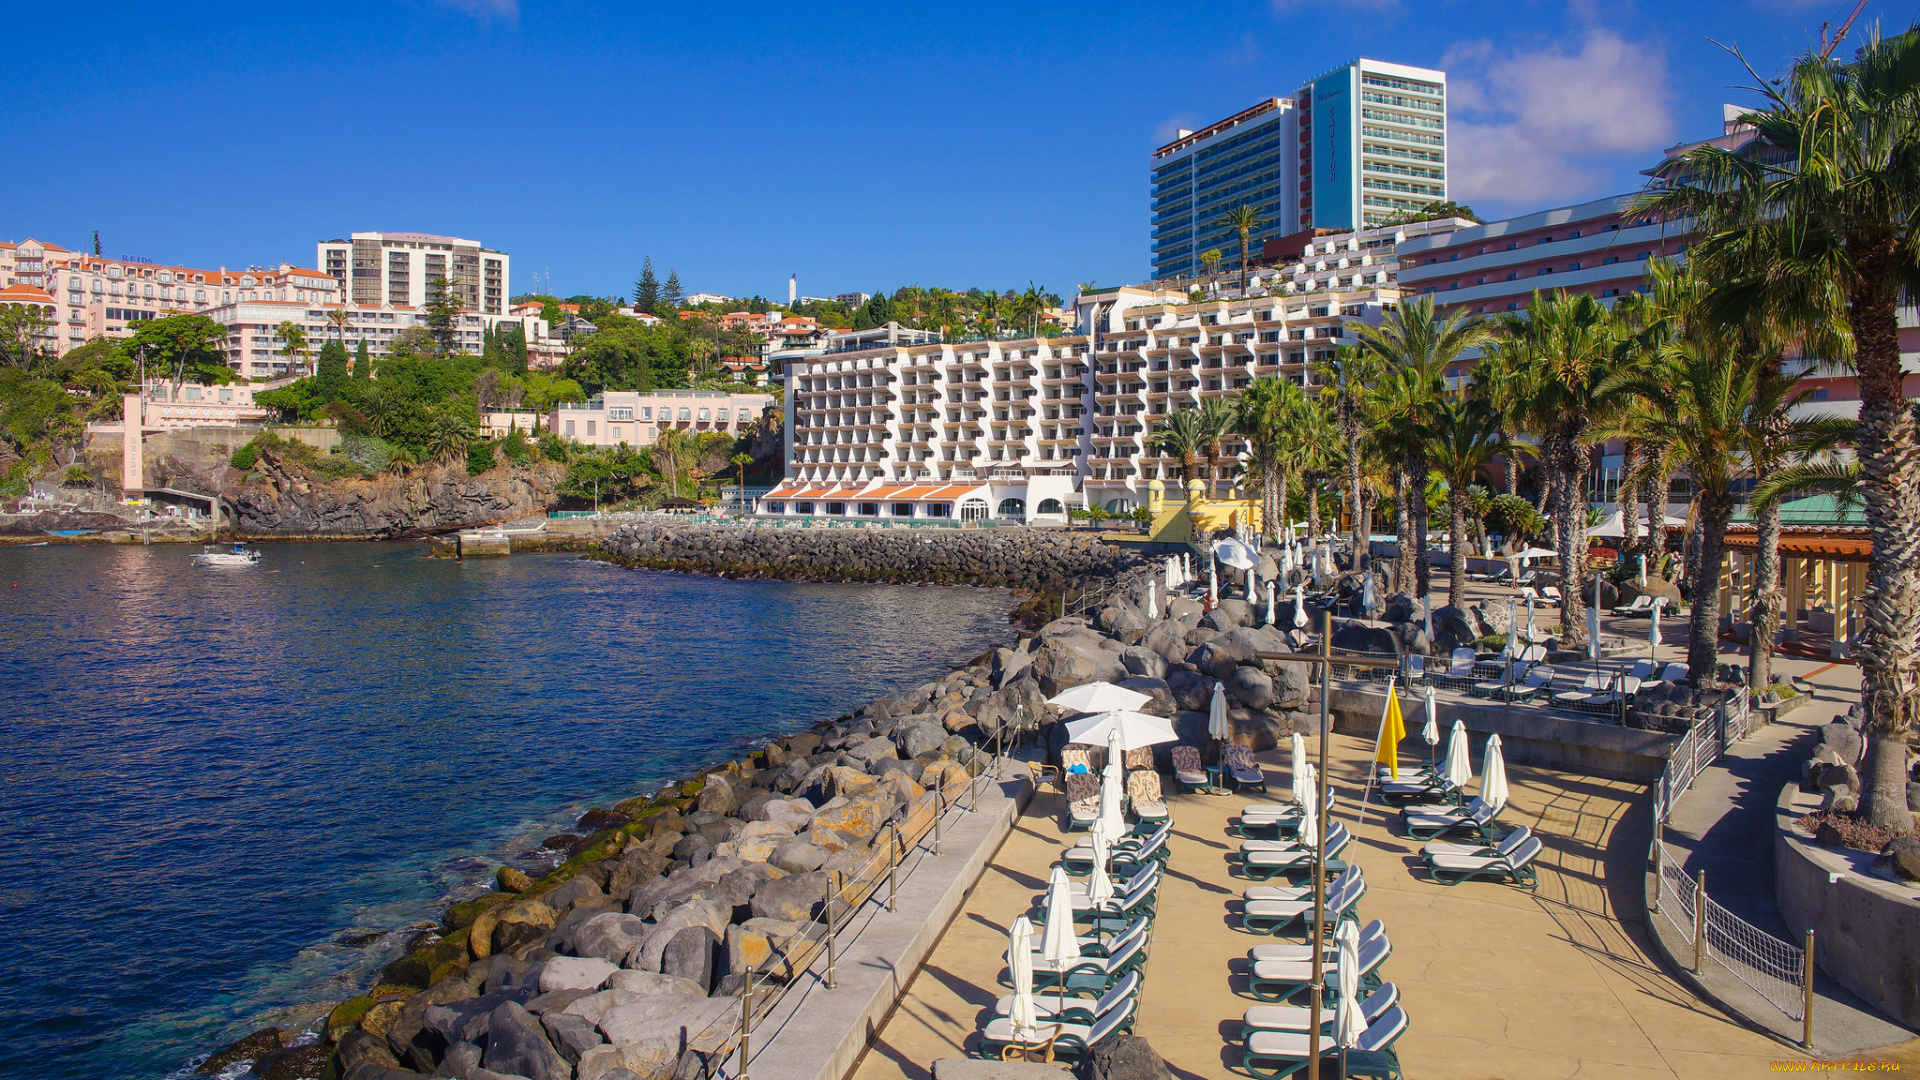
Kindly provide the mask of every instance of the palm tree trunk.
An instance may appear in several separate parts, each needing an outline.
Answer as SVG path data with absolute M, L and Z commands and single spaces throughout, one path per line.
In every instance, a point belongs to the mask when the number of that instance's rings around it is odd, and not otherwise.
M 1273 512 L 1275 516 L 1271 519 L 1278 534 L 1283 533 L 1289 515 L 1287 511 L 1289 489 L 1289 477 L 1286 471 L 1275 469 L 1274 503 Z
M 1450 564 L 1449 603 L 1456 608 L 1464 610 L 1467 579 L 1467 564 L 1464 546 L 1466 537 L 1466 500 L 1464 492 L 1456 488 L 1450 490 L 1448 500 L 1450 512 L 1450 536 L 1452 547 Z
M 1517 497 L 1520 468 L 1518 453 L 1510 450 L 1506 457 L 1505 480 L 1506 495 Z M 1500 434 L 1504 442 L 1511 433 L 1503 429 Z
M 1862 677 L 1862 695 L 1871 727 L 1862 801 L 1872 823 L 1901 835 L 1912 834 L 1915 824 L 1906 804 L 1907 738 L 1916 721 L 1916 687 L 1920 687 L 1920 544 L 1920 459 L 1915 456 L 1920 435 L 1904 392 L 1893 290 L 1884 287 L 1896 244 L 1890 235 L 1864 247 L 1848 300 L 1849 322 L 1854 338 L 1861 403 L 1857 452 L 1863 473 L 1861 489 L 1873 550 L 1858 639 L 1854 646 Z
M 1782 529 L 1780 508 L 1777 503 L 1762 512 L 1757 523 L 1754 594 L 1750 618 L 1750 687 L 1757 690 L 1772 685 L 1771 662 L 1779 620 L 1778 608 L 1781 570 L 1778 548 Z
M 1240 291 L 1244 295 L 1247 287 L 1248 261 L 1248 244 L 1249 238 L 1246 230 L 1241 230 L 1239 234 L 1240 260 Z
M 1541 471 L 1541 478 L 1539 502 L 1536 506 L 1536 511 L 1544 516 L 1550 514 L 1550 508 L 1557 505 L 1553 499 L 1555 492 L 1555 474 L 1553 466 L 1543 461 L 1543 467 Z
M 1689 681 L 1694 687 L 1706 688 L 1714 683 L 1718 669 L 1717 654 L 1720 607 L 1719 579 L 1726 549 L 1725 535 L 1732 508 L 1732 497 L 1724 492 L 1709 493 L 1701 492 L 1694 502 L 1699 512 L 1700 553 L 1698 576 L 1694 578 L 1691 602 L 1690 637 L 1688 652 Z
M 1307 487 L 1308 513 L 1308 525 L 1310 538 L 1318 538 L 1321 534 L 1321 523 L 1318 500 L 1318 483 L 1309 483 Z
M 1660 555 L 1664 553 L 1665 539 L 1665 506 L 1663 502 L 1656 502 L 1656 498 L 1665 499 L 1664 488 L 1657 479 L 1658 463 L 1649 460 L 1647 472 L 1639 481 L 1638 501 L 1645 504 L 1648 523 L 1647 531 L 1643 539 L 1640 553 L 1646 558 L 1650 572 L 1659 573 L 1658 562 Z
M 1415 543 L 1409 479 L 1405 466 L 1395 469 L 1396 523 L 1396 532 L 1399 553 L 1396 563 L 1394 592 L 1412 593 L 1414 579 Z
M 1584 506 L 1577 507 L 1572 494 L 1578 490 L 1578 479 L 1582 455 L 1578 453 L 1569 435 L 1556 434 L 1549 439 L 1547 469 L 1553 497 L 1552 510 L 1558 554 L 1563 573 L 1562 594 L 1563 648 L 1581 648 L 1587 644 L 1582 566 L 1584 554 Z
M 1633 499 L 1630 481 L 1637 471 L 1642 457 L 1642 448 L 1639 440 L 1631 439 L 1626 442 L 1623 457 L 1622 481 L 1615 500 L 1621 511 L 1623 530 L 1623 537 L 1620 550 L 1624 560 L 1629 552 L 1638 549 L 1640 512 L 1637 500 Z
M 1413 519 L 1413 528 L 1415 540 L 1414 595 L 1418 598 L 1425 598 L 1430 592 L 1431 567 L 1427 555 L 1431 513 L 1426 494 L 1428 469 L 1424 453 L 1417 452 L 1411 457 L 1409 482 Z
M 1262 467 L 1262 532 L 1278 541 L 1280 534 L 1279 518 L 1275 509 L 1276 503 L 1276 492 L 1284 482 L 1277 464 L 1267 461 Z
M 1352 522 L 1353 568 L 1359 570 L 1362 558 L 1366 552 L 1364 503 L 1361 479 L 1361 465 L 1359 449 L 1359 432 L 1351 427 L 1347 433 L 1347 451 L 1349 467 L 1349 492 L 1352 503 Z

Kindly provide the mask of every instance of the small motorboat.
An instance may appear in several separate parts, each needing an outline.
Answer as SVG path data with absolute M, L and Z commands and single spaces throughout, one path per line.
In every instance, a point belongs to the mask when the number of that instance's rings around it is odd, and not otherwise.
M 211 546 L 203 546 L 202 552 L 191 555 L 191 560 L 195 565 L 213 567 L 231 567 L 254 566 L 260 561 L 260 553 L 240 543 L 234 543 L 230 550 L 217 550 Z

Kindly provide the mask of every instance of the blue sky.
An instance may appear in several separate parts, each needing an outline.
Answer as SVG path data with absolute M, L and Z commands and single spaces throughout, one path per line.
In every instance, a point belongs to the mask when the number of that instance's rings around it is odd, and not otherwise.
M 1722 101 L 1750 102 L 1739 65 L 1708 38 L 1735 44 L 1768 73 L 1853 7 L 1848 1 L 1734 0 L 1720 3 L 1265 0 L 1203 4 L 728 5 L 595 4 L 557 0 L 417 0 L 256 3 L 28 4 L 13 12 L 0 132 L 12 160 L 0 183 L 0 237 L 84 246 L 98 227 L 106 251 L 196 266 L 314 262 L 314 242 L 362 230 L 415 230 L 460 235 L 512 253 L 516 293 L 547 272 L 558 293 L 627 293 L 646 254 L 693 290 L 783 298 L 789 272 L 807 295 L 923 284 L 1023 289 L 1030 280 L 1066 296 L 1079 281 L 1140 281 L 1148 272 L 1146 155 L 1178 127 L 1195 127 L 1297 86 L 1357 55 L 1447 69 L 1453 90 L 1454 190 L 1485 218 L 1630 190 L 1664 145 L 1718 133 Z M 1855 33 L 1878 16 L 1903 30 L 1911 10 L 1873 0 Z

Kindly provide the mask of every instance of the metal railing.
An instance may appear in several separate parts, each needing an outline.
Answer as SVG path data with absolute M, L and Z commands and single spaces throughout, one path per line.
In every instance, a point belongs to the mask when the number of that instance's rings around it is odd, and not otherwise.
M 856 870 L 830 872 L 815 915 L 790 936 L 769 942 L 774 953 L 748 971 L 738 1010 L 686 1038 L 685 1046 L 702 1056 L 702 1080 L 748 1080 L 754 1028 L 769 1018 L 791 993 L 813 987 L 829 991 L 836 989 L 836 966 L 848 947 L 859 940 L 866 927 L 853 928 L 855 917 L 869 902 L 894 912 L 898 889 L 925 865 L 926 858 L 939 856 L 943 833 L 953 820 L 975 811 L 981 790 L 999 780 L 1004 757 L 996 756 L 985 770 L 948 799 L 949 784 L 928 791 L 883 827 L 879 835 L 886 840 Z M 911 856 L 922 851 L 926 856 L 907 865 Z M 737 1059 L 737 1070 L 727 1073 L 727 1063 Z
M 1674 805 L 1697 777 L 1733 744 L 1753 732 L 1758 715 L 1746 693 L 1732 694 L 1709 718 L 1695 724 L 1673 749 L 1654 791 L 1654 837 L 1649 854 L 1657 880 L 1650 915 L 1663 918 L 1692 949 L 1691 971 L 1699 976 L 1710 960 L 1789 1018 L 1801 1024 L 1803 1048 L 1813 1049 L 1814 932 L 1809 929 L 1801 946 L 1782 940 L 1746 922 L 1707 896 L 1705 871 L 1689 880 L 1682 866 L 1665 853 L 1663 829 Z

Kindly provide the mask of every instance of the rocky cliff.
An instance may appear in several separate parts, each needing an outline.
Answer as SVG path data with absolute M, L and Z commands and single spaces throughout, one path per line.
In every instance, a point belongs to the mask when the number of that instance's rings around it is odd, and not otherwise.
M 1096 578 L 1112 578 L 1141 563 L 1138 556 L 1089 535 L 1038 529 L 850 529 L 645 525 L 623 527 L 602 545 L 612 559 L 627 566 L 721 574 L 738 577 L 833 581 L 934 583 L 1057 589 Z
M 472 477 L 461 464 L 435 465 L 366 479 L 320 480 L 306 474 L 294 464 L 263 454 L 258 467 L 245 483 L 224 492 L 235 520 L 234 531 L 244 536 L 292 539 L 393 539 L 440 533 L 544 514 L 553 502 L 557 484 L 565 477 L 564 465 L 544 462 L 526 466 L 503 466 Z

